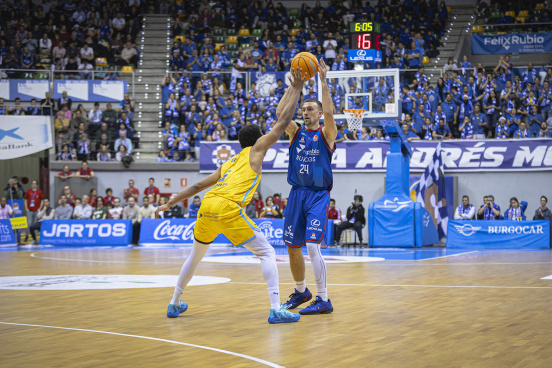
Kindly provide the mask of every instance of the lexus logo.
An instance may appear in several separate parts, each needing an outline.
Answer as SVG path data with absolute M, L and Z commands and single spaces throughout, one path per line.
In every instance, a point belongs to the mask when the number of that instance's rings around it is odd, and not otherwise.
M 366 56 L 366 51 L 364 50 L 358 50 L 357 52 L 357 56 L 363 57 Z
M 315 219 L 311 221 L 311 225 L 317 227 L 320 225 L 320 221 L 316 219 Z

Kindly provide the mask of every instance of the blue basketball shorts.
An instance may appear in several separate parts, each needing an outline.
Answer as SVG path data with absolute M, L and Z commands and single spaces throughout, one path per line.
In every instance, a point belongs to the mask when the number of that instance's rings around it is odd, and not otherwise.
M 300 188 L 292 188 L 288 198 L 288 203 L 284 212 L 284 234 L 283 238 L 286 245 L 292 247 L 300 247 L 306 244 L 306 242 L 320 243 L 324 237 L 326 229 L 329 207 L 329 192 L 325 190 L 320 191 L 316 191 Z

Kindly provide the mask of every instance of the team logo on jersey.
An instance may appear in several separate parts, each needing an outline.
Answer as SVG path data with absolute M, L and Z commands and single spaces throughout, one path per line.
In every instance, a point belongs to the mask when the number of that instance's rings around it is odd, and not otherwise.
M 302 152 L 300 151 L 302 150 L 306 147 L 305 146 L 304 144 L 299 144 L 299 147 L 296 147 L 298 153 Z
M 318 140 L 318 136 L 316 134 L 313 138 L 313 141 L 317 142 L 316 141 Z
M 312 232 L 311 239 L 316 239 L 316 235 L 317 234 L 313 233 Z
M 293 238 L 292 225 L 289 225 L 287 229 L 285 230 L 284 235 L 284 236 L 288 237 L 292 239 Z
M 316 227 L 320 226 L 320 221 L 318 219 L 314 219 L 311 221 L 311 225 Z
M 212 161 L 218 168 L 234 155 L 236 154 L 235 150 L 229 145 L 227 145 L 223 144 L 223 145 L 216 146 L 218 147 L 212 153 Z

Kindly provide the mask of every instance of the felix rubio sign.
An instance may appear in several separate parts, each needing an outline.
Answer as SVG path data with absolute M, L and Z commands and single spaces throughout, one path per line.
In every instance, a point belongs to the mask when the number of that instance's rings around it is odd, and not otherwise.
M 472 34 L 472 54 L 491 54 L 524 53 L 545 53 L 552 52 L 552 34 L 548 33 L 513 33 L 502 35 L 484 35 Z
M 487 171 L 527 171 L 552 170 L 552 139 L 513 139 L 509 140 L 454 140 L 442 142 L 443 162 L 447 172 Z M 337 148 L 332 157 L 332 168 L 334 172 L 350 172 L 385 171 L 387 166 L 386 157 L 389 151 L 389 141 L 373 141 L 363 142 L 355 141 L 338 143 Z M 212 172 L 234 154 L 240 152 L 241 148 L 237 142 L 211 143 L 201 143 L 200 172 Z M 268 150 L 263 163 L 263 171 L 282 172 L 287 171 L 289 160 L 289 142 L 279 141 Z M 411 142 L 413 153 L 411 160 L 411 171 L 423 171 L 429 164 L 437 145 L 436 141 Z

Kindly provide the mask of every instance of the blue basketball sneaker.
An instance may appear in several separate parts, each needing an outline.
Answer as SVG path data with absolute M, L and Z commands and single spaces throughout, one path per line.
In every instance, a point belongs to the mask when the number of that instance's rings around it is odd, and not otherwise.
M 307 287 L 305 291 L 306 292 L 300 293 L 296 288 L 294 293 L 289 296 L 291 298 L 287 302 L 282 305 L 287 309 L 294 309 L 298 307 L 300 305 L 312 299 L 312 294 Z
M 172 318 L 177 318 L 180 314 L 185 312 L 188 308 L 188 304 L 181 301 L 179 307 L 174 304 L 169 304 L 168 306 L 167 313 L 167 317 Z
M 334 312 L 333 311 L 333 307 L 329 298 L 327 302 L 323 301 L 321 297 L 317 296 L 315 300 L 307 307 L 298 312 L 302 315 L 326 314 Z
M 285 306 L 281 304 L 281 308 L 280 311 L 276 311 L 275 309 L 271 309 L 269 315 L 268 322 L 272 324 L 297 322 L 300 318 L 300 314 L 296 313 L 289 312 Z

